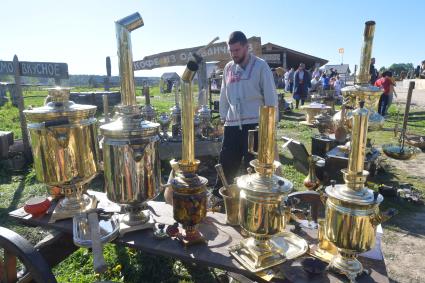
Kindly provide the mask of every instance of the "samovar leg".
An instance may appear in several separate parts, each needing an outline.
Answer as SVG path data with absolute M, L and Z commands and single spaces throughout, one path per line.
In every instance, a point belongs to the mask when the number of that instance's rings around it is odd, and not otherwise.
M 153 229 L 155 225 L 155 221 L 151 216 L 149 211 L 144 209 L 144 207 L 138 204 L 136 205 L 124 205 L 125 214 L 121 216 L 120 221 L 120 235 L 122 236 L 128 232 L 147 229 Z
M 197 244 L 205 244 L 206 240 L 195 226 L 185 226 L 187 227 L 183 227 L 185 231 L 184 234 L 179 234 L 177 237 L 181 242 L 184 246 L 189 246 Z
M 345 251 L 338 249 L 338 252 L 332 260 L 329 267 L 337 272 L 347 276 L 350 282 L 356 282 L 355 278 L 363 272 L 363 268 L 362 264 L 358 261 L 356 253 Z

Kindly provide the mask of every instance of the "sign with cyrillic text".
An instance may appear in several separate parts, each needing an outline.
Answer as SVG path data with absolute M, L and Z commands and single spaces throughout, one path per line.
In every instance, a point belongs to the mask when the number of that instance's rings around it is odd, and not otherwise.
M 69 77 L 68 70 L 68 65 L 65 63 L 41 62 L 31 62 L 19 61 L 19 67 L 20 71 L 19 76 L 36 77 L 52 78 L 61 79 L 66 79 Z M 14 66 L 12 61 L 0 61 L 0 75 L 15 75 L 15 71 Z
M 134 70 L 148 70 L 161 67 L 175 66 L 179 66 L 186 65 L 189 60 L 193 58 L 192 54 L 202 48 L 202 46 L 191 48 L 183 49 L 147 56 L 141 60 L 133 62 Z M 205 62 L 218 61 L 229 61 L 231 58 L 229 53 L 228 46 L 226 42 L 221 42 L 212 45 L 201 53 L 201 55 Z M 261 37 L 252 37 L 248 39 L 249 48 L 250 52 L 251 52 L 258 56 L 261 56 Z

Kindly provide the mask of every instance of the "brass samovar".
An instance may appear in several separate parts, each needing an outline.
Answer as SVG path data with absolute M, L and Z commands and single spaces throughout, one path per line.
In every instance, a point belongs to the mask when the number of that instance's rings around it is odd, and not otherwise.
M 153 107 L 150 102 L 150 90 L 149 86 L 145 84 L 143 87 L 143 91 L 142 91 L 145 98 L 145 105 L 142 109 L 141 111 L 143 119 L 150 121 L 155 121 L 156 115 L 155 109 Z
M 274 174 L 275 170 L 281 165 L 278 161 L 274 161 L 275 153 L 275 132 L 276 108 L 272 106 L 262 106 L 260 110 L 258 158 L 249 163 L 255 168 L 255 174 L 249 169 L 247 175 L 240 176 L 236 180 L 237 185 L 240 189 L 239 210 L 239 221 L 241 226 L 250 237 L 231 247 L 230 252 L 244 267 L 253 272 L 257 272 L 279 264 L 289 259 L 302 255 L 307 249 L 306 241 L 289 232 L 284 232 L 288 214 L 287 215 L 285 203 L 288 193 L 292 190 L 293 184 L 288 180 Z M 254 148 L 253 135 L 254 131 L 249 131 L 249 148 L 252 153 Z
M 198 243 L 204 243 L 205 239 L 195 227 L 205 218 L 207 209 L 207 193 L 206 191 L 207 179 L 196 174 L 200 161 L 195 159 L 194 150 L 194 113 L 192 87 L 192 81 L 198 69 L 198 64 L 193 61 L 189 61 L 183 74 L 181 83 L 182 89 L 182 139 L 182 159 L 177 162 L 174 158 L 170 163 L 175 173 L 175 177 L 171 181 L 171 186 L 173 190 L 173 211 L 174 219 L 183 226 L 185 232 L 177 237 L 186 245 L 190 245 Z
M 122 104 L 116 107 L 117 119 L 100 127 L 100 131 L 104 137 L 103 152 L 105 187 L 108 199 L 116 203 L 121 204 L 126 212 L 120 219 L 120 233 L 153 227 L 154 221 L 147 210 L 143 211 L 145 207 L 145 203 L 158 195 L 161 187 L 160 182 L 161 178 L 159 154 L 158 150 L 159 142 L 159 124 L 143 120 L 140 110 L 136 103 L 133 63 L 131 47 L 131 39 L 130 32 L 144 25 L 140 13 L 135 13 L 116 22 L 116 31 L 118 47 L 119 68 L 122 99 Z
M 371 41 L 366 39 L 362 51 L 360 71 L 358 79 L 358 85 L 352 88 L 345 88 L 341 91 L 349 91 L 359 102 L 359 107 L 351 113 L 352 130 L 351 135 L 351 146 L 347 169 L 342 170 L 345 184 L 331 185 L 326 188 L 327 199 L 326 204 L 325 237 L 337 247 L 338 252 L 331 261 L 330 267 L 347 276 L 353 283 L 358 274 L 362 273 L 363 269 L 362 265 L 357 259 L 358 254 L 368 251 L 375 245 L 376 231 L 377 226 L 392 213 L 383 214 L 379 213 L 379 206 L 383 199 L 382 195 L 375 193 L 364 185 L 369 173 L 364 168 L 369 118 L 369 111 L 365 108 L 363 99 L 375 91 L 369 84 L 369 66 L 371 51 Z M 373 36 L 375 22 L 366 22 L 365 39 Z
M 375 111 L 377 108 L 379 99 L 383 91 L 376 87 L 369 84 L 370 80 L 370 64 L 373 42 L 375 27 L 375 21 L 367 21 L 365 24 L 364 37 L 359 74 L 357 78 L 355 86 L 348 86 L 342 89 L 342 95 L 344 99 L 344 104 L 347 109 L 354 109 L 358 106 L 360 101 L 364 101 L 364 108 L 369 111 L 369 116 L 368 129 L 374 131 L 382 129 L 385 121 L 384 117 Z M 351 115 L 352 111 L 346 111 L 345 114 L 346 127 L 351 129 Z M 341 119 L 345 118 L 340 115 L 345 113 L 341 111 L 334 115 L 334 122 L 337 127 Z
M 76 104 L 69 100 L 70 88 L 57 87 L 48 89 L 48 103 L 43 106 L 23 111 L 28 121 L 28 129 L 30 133 L 35 172 L 37 180 L 54 188 L 60 188 L 61 193 L 66 196 L 58 203 L 50 221 L 72 217 L 77 213 L 92 208 L 96 203 L 95 199 L 83 194 L 85 185 L 96 176 L 98 169 L 98 147 L 96 129 L 97 119 L 95 118 L 96 106 Z

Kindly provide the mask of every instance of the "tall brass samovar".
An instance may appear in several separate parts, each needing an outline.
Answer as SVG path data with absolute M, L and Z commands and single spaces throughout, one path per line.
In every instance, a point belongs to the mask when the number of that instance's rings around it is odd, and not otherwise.
M 274 161 L 275 153 L 275 116 L 276 108 L 272 106 L 262 106 L 260 110 L 259 137 L 258 158 L 250 162 L 256 172 L 252 173 L 249 169 L 249 174 L 238 177 L 236 181 L 237 185 L 240 189 L 239 212 L 239 218 L 240 224 L 250 237 L 230 248 L 230 252 L 244 267 L 253 272 L 257 272 L 279 264 L 288 259 L 299 256 L 306 252 L 308 247 L 306 241 L 289 232 L 284 232 L 287 216 L 285 203 L 288 193 L 292 190 L 293 184 L 288 180 L 274 174 L 276 168 L 280 166 L 279 161 Z M 250 131 L 249 140 L 250 151 L 253 152 L 253 131 Z
M 173 189 L 173 212 L 174 218 L 177 222 L 181 223 L 185 231 L 179 238 L 185 245 L 189 245 L 206 242 L 196 227 L 206 216 L 207 206 L 207 195 L 206 191 L 207 179 L 196 174 L 200 161 L 195 159 L 194 150 L 194 112 L 192 88 L 192 81 L 198 69 L 198 64 L 193 61 L 189 61 L 183 74 L 181 83 L 182 89 L 182 159 L 177 162 L 174 158 L 170 163 L 175 172 L 175 177 L 171 181 L 171 185 Z
M 375 193 L 364 185 L 369 172 L 364 170 L 364 166 L 369 118 L 369 110 L 365 109 L 363 99 L 374 93 L 374 89 L 369 84 L 369 66 L 371 51 L 371 39 L 375 23 L 370 21 L 366 23 L 365 34 L 365 45 L 363 46 L 358 84 L 354 87 L 345 88 L 341 91 L 348 91 L 359 103 L 359 107 L 351 113 L 352 122 L 351 147 L 347 169 L 342 170 L 345 184 L 333 185 L 326 188 L 327 199 L 326 206 L 325 234 L 328 240 L 336 246 L 338 251 L 330 263 L 330 267 L 345 275 L 353 282 L 358 274 L 362 273 L 363 269 L 362 265 L 357 259 L 357 255 L 374 248 L 377 226 L 392 213 L 383 214 L 379 213 L 379 206 L 383 199 L 382 195 Z
M 133 63 L 131 47 L 131 39 L 130 32 L 142 26 L 143 21 L 139 13 L 135 13 L 116 22 L 116 31 L 118 47 L 119 67 L 121 83 L 122 104 L 116 107 L 117 119 L 100 127 L 100 131 L 104 137 L 103 150 L 105 189 L 109 200 L 121 204 L 126 212 L 120 219 L 120 234 L 130 231 L 153 227 L 154 223 L 148 211 L 144 211 L 145 203 L 158 195 L 160 191 L 160 182 L 161 178 L 159 154 L 158 150 L 159 142 L 159 124 L 143 120 L 140 110 L 136 103 Z
M 43 106 L 24 111 L 26 117 L 29 122 L 28 129 L 30 133 L 35 172 L 37 180 L 50 186 L 59 188 L 66 197 L 57 204 L 51 220 L 73 217 L 77 213 L 91 208 L 96 204 L 93 198 L 83 194 L 85 184 L 95 177 L 98 171 L 98 147 L 96 129 L 96 106 L 76 104 L 69 100 L 70 88 L 57 87 L 48 89 L 50 102 Z
M 357 78 L 355 86 L 350 86 L 343 88 L 342 93 L 345 105 L 349 108 L 355 109 L 359 104 L 360 100 L 364 102 L 364 108 L 369 111 L 369 116 L 368 129 L 373 131 L 382 129 L 385 120 L 383 116 L 376 112 L 377 106 L 382 90 L 369 84 L 370 80 L 370 64 L 373 42 L 375 27 L 375 21 L 367 21 L 365 24 L 364 37 L 359 74 Z M 352 111 L 346 111 L 346 116 L 347 127 L 350 128 L 352 127 L 350 118 Z M 341 116 L 342 112 L 340 111 L 334 115 L 334 122 L 337 126 L 342 117 Z
M 155 121 L 156 115 L 155 110 L 151 104 L 150 101 L 150 90 L 149 86 L 145 84 L 143 87 L 143 91 L 142 91 L 145 98 L 145 106 L 143 107 L 141 112 L 142 114 L 143 119 L 150 121 Z

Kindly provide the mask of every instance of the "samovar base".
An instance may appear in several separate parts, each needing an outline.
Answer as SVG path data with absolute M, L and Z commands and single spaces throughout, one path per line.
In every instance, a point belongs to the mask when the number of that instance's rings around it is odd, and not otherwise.
M 94 196 L 90 196 L 85 194 L 78 197 L 72 196 L 66 197 L 60 200 L 56 206 L 48 223 L 53 223 L 58 220 L 64 219 L 71 218 L 77 214 L 96 208 L 98 200 Z
M 330 263 L 329 268 L 337 272 L 346 276 L 352 282 L 356 282 L 356 277 L 361 274 L 364 270 L 362 265 L 356 257 L 356 254 L 341 251 L 339 248 L 337 253 L 334 257 Z
M 179 234 L 177 235 L 177 239 L 186 247 L 199 244 L 205 244 L 208 242 L 207 241 L 200 232 L 196 228 L 191 226 L 192 227 L 187 227 L 184 229 L 184 233 Z
M 300 256 L 307 252 L 308 248 L 308 243 L 302 238 L 294 234 L 295 233 L 285 231 L 278 234 L 269 239 L 256 239 L 252 237 L 243 240 L 238 244 L 229 248 L 231 254 L 247 269 L 252 272 L 258 272 L 282 263 L 286 261 Z
M 257 240 L 253 238 L 249 238 L 242 241 L 238 245 L 230 247 L 230 254 L 235 257 L 237 261 L 250 271 L 255 273 L 269 268 L 282 263 L 286 260 L 285 254 L 279 252 L 283 249 L 276 246 L 268 240 Z
M 120 235 L 122 236 L 127 233 L 129 232 L 142 230 L 147 229 L 153 229 L 155 226 L 155 222 L 153 218 L 148 210 L 142 211 L 144 210 L 140 210 L 138 211 L 127 211 L 127 213 L 120 216 L 119 223 L 120 221 Z

